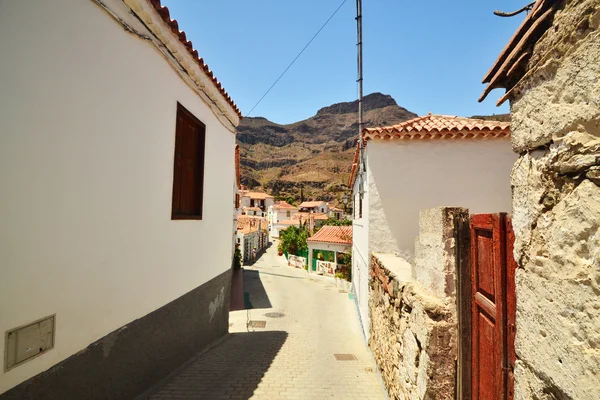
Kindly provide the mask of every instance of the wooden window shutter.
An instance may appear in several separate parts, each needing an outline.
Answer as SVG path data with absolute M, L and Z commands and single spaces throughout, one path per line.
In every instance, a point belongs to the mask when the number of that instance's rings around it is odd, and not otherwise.
M 187 110 L 178 103 L 177 112 L 174 169 L 172 215 L 172 219 L 202 219 L 203 191 L 205 140 L 205 126 Z

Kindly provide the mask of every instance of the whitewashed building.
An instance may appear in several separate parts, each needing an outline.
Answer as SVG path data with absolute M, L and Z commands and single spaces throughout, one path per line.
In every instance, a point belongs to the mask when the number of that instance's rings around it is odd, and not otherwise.
M 263 192 L 258 192 L 246 190 L 242 190 L 239 192 L 241 199 L 241 203 L 242 207 L 257 207 L 261 209 L 266 214 L 269 208 L 274 204 L 274 197 Z
M 269 236 L 272 238 L 279 238 L 279 231 L 287 228 L 292 225 L 299 226 L 299 221 L 293 219 L 298 212 L 298 208 L 284 201 L 279 201 L 268 208 L 267 218 L 269 225 Z
M 298 207 L 300 212 L 308 212 L 324 214 L 328 214 L 329 210 L 328 204 L 324 201 L 306 201 L 301 203 Z
M 366 129 L 362 133 L 365 141 L 363 168 L 360 167 L 359 149 L 357 147 L 349 183 L 353 190 L 354 211 L 353 228 L 353 287 L 365 335 L 369 336 L 369 320 L 368 311 L 370 254 L 375 253 L 386 253 L 397 254 L 410 262 L 414 255 L 414 245 L 419 231 L 419 210 L 447 206 L 466 207 L 473 213 L 511 212 L 510 172 L 517 156 L 511 151 L 509 123 L 428 114 L 394 126 Z
M 4 355 L 0 372 L 0 397 L 4 399 L 96 399 L 133 398 L 164 377 L 210 343 L 227 333 L 232 250 L 232 215 L 235 131 L 242 115 L 165 8 L 156 0 L 118 0 L 0 1 L 0 221 L 0 333 L 0 354 Z

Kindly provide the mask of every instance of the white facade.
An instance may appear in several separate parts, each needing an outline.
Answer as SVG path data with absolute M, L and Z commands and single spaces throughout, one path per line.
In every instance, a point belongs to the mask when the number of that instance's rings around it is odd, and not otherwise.
M 272 238 L 279 238 L 279 231 L 283 230 L 292 225 L 299 226 L 300 221 L 294 221 L 292 224 L 291 221 L 298 212 L 298 208 L 291 206 L 284 206 L 282 207 L 277 204 L 275 204 L 268 207 L 267 220 L 269 224 L 269 236 Z M 283 224 L 280 222 L 284 222 Z
M 364 190 L 362 218 L 358 218 L 358 194 L 359 178 L 355 180 L 353 189 L 355 213 L 353 237 L 353 279 L 359 309 L 365 332 L 368 338 L 368 286 L 370 253 L 395 253 L 412 262 L 415 240 L 419 233 L 419 210 L 444 206 L 468 207 L 471 213 L 511 212 L 510 172 L 517 157 L 512 151 L 509 138 L 484 140 L 480 139 L 468 140 L 370 140 L 365 151 L 367 170 L 364 174 Z
M 291 226 L 300 226 L 300 221 L 298 220 L 290 220 L 286 221 L 282 221 L 275 223 L 270 224 L 269 234 L 270 238 L 279 238 L 280 233 L 281 231 L 286 229 Z
M 305 202 L 299 205 L 299 210 L 305 212 L 310 212 L 324 214 L 328 214 L 329 210 L 328 204 L 326 202 L 322 201 L 308 201 L 310 202 Z
M 241 191 L 241 203 L 242 207 L 258 207 L 262 209 L 266 213 L 270 206 L 274 205 L 274 197 L 261 192 L 255 192 Z
M 229 269 L 232 252 L 232 181 L 234 174 L 235 120 L 229 122 L 234 112 L 215 113 L 219 100 L 212 102 L 179 75 L 172 60 L 151 42 L 129 33 L 93 1 L 70 0 L 52 1 L 0 1 L 0 183 L 3 189 L 0 198 L 0 266 L 0 333 L 56 313 L 55 348 L 7 372 L 0 371 L 0 393 L 53 366 L 116 329 L 159 308 Z M 178 101 L 206 125 L 203 220 L 171 220 L 176 113 Z M 107 7 L 132 28 L 152 37 L 121 0 L 103 0 Z M 127 0 L 127 4 L 150 4 Z M 2 337 L 0 355 L 5 351 Z

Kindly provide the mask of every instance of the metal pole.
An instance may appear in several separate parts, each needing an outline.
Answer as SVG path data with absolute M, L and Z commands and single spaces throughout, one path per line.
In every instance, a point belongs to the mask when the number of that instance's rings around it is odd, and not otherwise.
M 363 160 L 363 147 L 364 147 L 362 135 L 363 127 L 363 77 L 362 54 L 362 0 L 356 0 L 357 11 L 357 15 L 356 19 L 357 23 L 357 44 L 358 80 L 357 78 L 358 86 L 358 113 L 359 143 L 359 178 L 361 172 L 366 171 Z M 362 190 L 360 194 L 362 197 Z

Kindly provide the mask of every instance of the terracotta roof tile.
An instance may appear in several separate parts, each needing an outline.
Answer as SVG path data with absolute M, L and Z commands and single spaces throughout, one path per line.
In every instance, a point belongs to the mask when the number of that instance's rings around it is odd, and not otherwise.
M 275 209 L 297 209 L 297 207 L 293 206 L 288 203 L 284 201 L 280 201 L 274 204 L 274 206 Z
M 171 19 L 169 10 L 166 6 L 162 6 L 160 0 L 149 0 L 153 7 L 161 18 L 170 29 L 173 34 L 177 36 L 179 41 L 184 45 L 200 67 L 212 81 L 225 99 L 231 106 L 240 118 L 243 117 L 239 109 L 235 103 L 224 89 L 202 58 L 198 57 L 198 51 L 193 49 L 193 45 L 191 41 L 187 40 L 185 32 L 179 30 L 178 22 Z
M 305 208 L 303 207 L 309 208 L 316 207 L 325 202 L 322 201 L 305 201 L 299 205 L 299 208 Z
M 313 220 L 327 220 L 328 216 L 326 214 L 320 213 L 299 212 L 298 212 L 292 216 L 292 219 L 300 220 L 300 219 L 304 220 L 308 220 L 310 216 Z
M 297 226 L 301 223 L 300 222 L 299 220 L 291 219 L 289 220 L 284 220 L 274 223 L 276 225 L 293 225 Z
M 237 222 L 237 230 L 239 230 L 243 233 L 246 234 L 258 231 L 259 230 L 266 231 L 268 227 L 268 224 L 265 218 L 260 217 L 244 215 L 239 215 Z
M 324 226 L 313 236 L 307 239 L 308 242 L 322 242 L 342 244 L 352 244 L 352 226 Z
M 249 197 L 252 199 L 261 199 L 263 200 L 269 198 L 273 198 L 273 196 L 267 194 L 262 192 L 256 192 L 243 190 L 239 192 L 242 197 Z
M 415 118 L 396 125 L 384 127 L 370 128 L 363 130 L 363 137 L 365 140 L 376 139 L 397 139 L 404 140 L 437 139 L 485 139 L 492 138 L 509 137 L 510 133 L 510 122 L 502 122 L 458 117 L 456 116 L 450 116 L 429 114 L 425 116 Z

